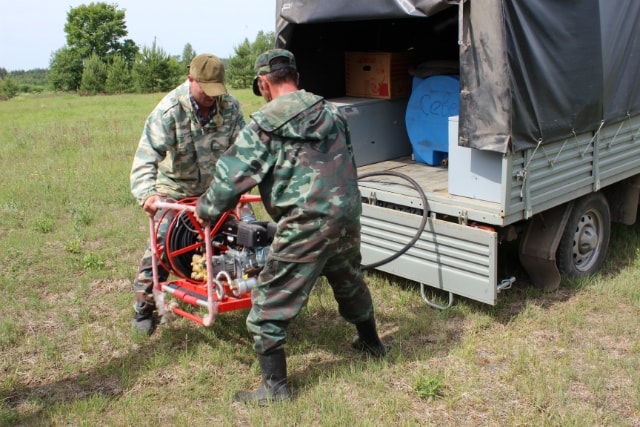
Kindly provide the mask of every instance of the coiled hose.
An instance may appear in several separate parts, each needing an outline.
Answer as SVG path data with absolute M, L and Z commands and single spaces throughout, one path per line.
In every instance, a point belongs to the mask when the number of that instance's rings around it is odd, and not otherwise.
M 173 221 L 174 223 L 171 228 L 167 241 L 167 246 L 168 252 L 172 252 L 200 243 L 205 243 L 199 239 L 199 232 L 193 225 L 190 218 L 186 212 L 181 212 Z M 188 252 L 172 256 L 169 261 L 173 269 L 176 273 L 184 278 L 190 278 L 192 270 L 191 262 L 196 249 Z

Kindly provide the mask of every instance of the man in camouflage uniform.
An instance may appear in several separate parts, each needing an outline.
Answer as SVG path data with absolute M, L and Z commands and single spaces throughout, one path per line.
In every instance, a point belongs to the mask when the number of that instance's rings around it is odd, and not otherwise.
M 266 264 L 252 293 L 252 307 L 247 319 L 247 326 L 254 339 L 254 345 L 262 372 L 262 384 L 256 391 L 236 393 L 236 401 L 261 403 L 288 398 L 285 351 L 286 328 L 305 304 L 318 277 L 324 275 L 330 283 L 342 317 L 357 327 L 358 335 L 351 345 L 378 358 L 386 353 L 377 333 L 371 296 L 361 271 L 360 231 L 361 197 L 357 182 L 357 173 L 347 123 L 336 108 L 321 97 L 298 89 L 298 76 L 294 55 L 287 50 L 276 49 L 260 54 L 255 65 L 254 94 L 263 96 L 268 103 L 254 114 L 233 145 L 219 160 L 210 189 L 200 197 L 196 206 L 196 213 L 200 220 L 213 220 L 238 203 L 240 195 L 257 185 L 267 212 L 277 223 L 277 229 Z
M 235 98 L 228 94 L 224 83 L 225 71 L 222 61 L 212 54 L 202 54 L 195 57 L 190 64 L 187 80 L 164 97 L 148 117 L 135 155 L 130 176 L 132 193 L 148 215 L 159 217 L 163 214 L 155 208 L 156 202 L 164 199 L 173 200 L 199 196 L 207 190 L 212 179 L 216 163 L 221 154 L 231 145 L 245 123 L 239 103 Z M 134 328 L 143 333 L 150 334 L 155 328 L 156 320 L 154 315 L 155 305 L 153 298 L 152 252 L 148 242 L 134 282 L 134 291 L 136 299 L 136 311 L 133 322 Z M 172 214 L 168 213 L 159 227 L 158 244 L 162 246 Z M 167 280 L 169 273 L 162 266 L 158 265 L 159 281 Z

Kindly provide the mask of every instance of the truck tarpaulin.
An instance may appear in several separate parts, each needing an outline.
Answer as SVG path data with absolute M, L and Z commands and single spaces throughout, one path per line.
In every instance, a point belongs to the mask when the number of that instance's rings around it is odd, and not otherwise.
M 568 138 L 584 132 L 597 132 L 601 125 L 622 121 L 640 112 L 640 0 L 466 0 L 463 4 L 463 27 L 461 43 L 456 52 L 460 70 L 460 116 L 459 145 L 500 152 L 517 151 Z M 439 15 L 457 18 L 458 2 L 443 0 L 322 0 L 277 0 L 277 46 L 291 49 L 303 62 L 314 57 L 323 58 L 324 64 L 343 64 L 343 52 L 360 37 L 366 22 L 372 22 L 369 50 L 407 48 L 398 29 L 406 24 L 415 39 L 437 37 L 437 31 L 429 31 L 429 21 L 442 26 Z M 346 22 L 354 25 L 341 26 L 340 35 L 322 31 L 323 26 Z M 316 40 L 309 40 L 309 32 L 297 32 L 295 27 L 314 26 L 313 34 L 323 34 Z M 339 79 L 339 65 L 332 75 L 331 66 L 327 65 L 322 73 L 325 79 Z M 325 96 L 336 95 L 322 93 L 330 84 L 309 86 Z M 305 78 L 303 64 L 301 71 L 303 83 Z M 393 26 L 383 26 L 393 20 Z M 415 33 L 420 27 L 426 31 Z M 340 53 L 339 45 L 345 46 Z

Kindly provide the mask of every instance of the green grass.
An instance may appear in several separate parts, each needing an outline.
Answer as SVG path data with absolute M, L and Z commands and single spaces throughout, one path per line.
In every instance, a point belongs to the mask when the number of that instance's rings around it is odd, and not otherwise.
M 148 233 L 145 217 L 129 192 L 129 169 L 144 120 L 163 94 L 98 97 L 67 95 L 22 96 L 0 104 L 0 284 L 1 295 L 0 319 L 0 425 L 149 426 L 153 425 L 350 426 L 508 426 L 513 425 L 552 426 L 640 426 L 640 255 L 640 227 L 614 227 L 609 256 L 602 274 L 588 280 L 564 283 L 558 291 L 543 295 L 520 277 L 511 290 L 501 293 L 498 306 L 491 307 L 461 298 L 446 312 L 429 309 L 421 300 L 418 286 L 391 276 L 367 272 L 376 305 L 379 330 L 390 352 L 383 361 L 366 360 L 347 346 L 355 330 L 339 318 L 329 287 L 322 280 L 313 292 L 309 304 L 291 326 L 287 347 L 290 380 L 295 398 L 291 402 L 268 408 L 246 407 L 230 403 L 236 390 L 257 386 L 259 373 L 245 324 L 246 312 L 220 313 L 211 329 L 180 319 L 161 327 L 150 339 L 131 334 L 132 299 L 131 282 Z M 246 116 L 260 106 L 261 100 L 246 90 L 237 92 Z

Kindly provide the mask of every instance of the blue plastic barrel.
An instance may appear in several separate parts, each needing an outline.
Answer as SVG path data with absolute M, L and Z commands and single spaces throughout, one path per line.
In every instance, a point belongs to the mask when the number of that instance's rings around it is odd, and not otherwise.
M 425 78 L 414 77 L 413 81 L 412 90 L 406 111 L 405 119 L 407 131 L 413 150 L 414 160 L 431 165 L 440 165 L 448 156 L 448 117 L 458 115 L 459 109 L 459 77 L 455 75 L 438 75 Z

